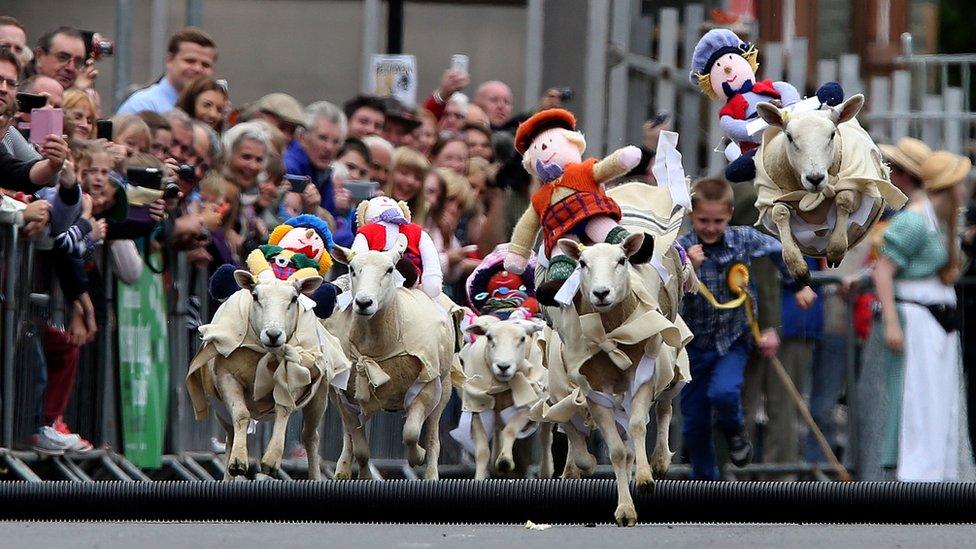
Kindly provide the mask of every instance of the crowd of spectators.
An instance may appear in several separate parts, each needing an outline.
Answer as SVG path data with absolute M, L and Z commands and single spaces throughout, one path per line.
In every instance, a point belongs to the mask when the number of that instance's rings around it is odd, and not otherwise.
M 22 237 L 33 239 L 43 280 L 33 282 L 39 290 L 60 292 L 66 305 L 63 323 L 52 316 L 43 329 L 44 360 L 37 392 L 41 395 L 33 444 L 38 451 L 87 450 L 92 445 L 65 425 L 64 412 L 74 387 L 80 352 L 114 322 L 101 275 L 108 268 L 124 283 L 138 280 L 144 269 L 165 270 L 159 256 L 182 251 L 191 265 L 211 273 L 222 264 L 240 265 L 249 252 L 265 242 L 273 228 L 295 214 L 313 214 L 327 221 L 337 244 L 349 246 L 354 238 L 356 204 L 376 192 L 407 202 L 414 221 L 425 227 L 438 247 L 448 295 L 461 296 L 464 279 L 486 253 L 505 240 L 528 199 L 529 181 L 513 151 L 512 134 L 522 116 L 513 112 L 513 93 L 506 83 L 491 80 L 475 87 L 470 99 L 464 92 L 471 84 L 468 73 L 445 70 L 437 87 L 417 108 L 388 97 L 361 96 L 318 100 L 305 105 L 286 93 L 272 92 L 250 103 L 236 105 L 229 84 L 220 77 L 218 44 L 202 29 L 186 27 L 169 38 L 163 76 L 127 96 L 114 111 L 95 91 L 97 53 L 85 45 L 90 36 L 72 27 L 58 27 L 33 40 L 15 18 L 0 16 L 0 118 L 4 134 L 0 157 L 3 199 L 0 221 L 20 225 Z M 31 109 L 63 108 L 63 133 L 30 139 Z M 39 105 L 18 104 L 19 92 L 33 94 Z M 308 178 L 305 187 L 291 185 L 296 176 Z

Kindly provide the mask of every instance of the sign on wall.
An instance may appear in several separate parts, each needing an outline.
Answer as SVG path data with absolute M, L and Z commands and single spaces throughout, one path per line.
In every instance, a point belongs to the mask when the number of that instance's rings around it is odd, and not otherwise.
M 391 95 L 403 103 L 412 106 L 416 105 L 417 99 L 417 70 L 416 59 L 414 55 L 386 55 L 376 54 L 371 57 L 370 70 L 370 86 L 369 93 L 378 96 L 387 96 Z

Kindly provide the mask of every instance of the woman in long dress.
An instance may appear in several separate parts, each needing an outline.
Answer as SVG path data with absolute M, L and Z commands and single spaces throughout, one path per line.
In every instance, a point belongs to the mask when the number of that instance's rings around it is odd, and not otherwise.
M 953 481 L 973 477 L 973 468 L 966 422 L 965 393 L 961 365 L 956 295 L 953 286 L 960 273 L 957 230 L 957 216 L 963 196 L 963 182 L 969 173 L 972 163 L 966 158 L 940 150 L 925 159 L 918 170 L 922 186 L 914 190 L 905 209 L 894 217 L 885 232 L 873 278 L 881 310 L 881 320 L 875 323 L 865 354 L 865 363 L 880 363 L 884 374 L 883 423 L 877 464 L 864 464 L 868 470 L 877 465 L 894 472 L 894 477 L 902 481 Z

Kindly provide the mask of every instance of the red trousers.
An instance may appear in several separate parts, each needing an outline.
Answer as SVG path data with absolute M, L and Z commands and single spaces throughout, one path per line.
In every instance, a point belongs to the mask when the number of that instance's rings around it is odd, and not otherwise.
M 44 330 L 44 350 L 47 367 L 47 383 L 43 396 L 43 423 L 48 426 L 58 417 L 63 414 L 75 385 L 76 376 L 80 357 L 80 347 L 71 344 L 65 332 L 48 324 Z

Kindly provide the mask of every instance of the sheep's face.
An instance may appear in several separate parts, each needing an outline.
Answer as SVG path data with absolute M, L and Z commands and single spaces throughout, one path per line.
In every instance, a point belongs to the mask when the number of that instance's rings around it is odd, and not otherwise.
M 620 244 L 601 243 L 586 247 L 582 247 L 574 241 L 566 239 L 559 240 L 560 249 L 567 255 L 579 262 L 582 297 L 598 312 L 605 312 L 612 309 L 624 300 L 631 290 L 628 258 L 638 251 L 643 241 L 644 236 L 641 232 L 629 236 Z
M 348 265 L 350 289 L 352 296 L 352 307 L 355 314 L 370 318 L 394 299 L 398 287 L 395 267 L 407 245 L 406 237 L 400 234 L 392 250 L 384 251 L 371 250 L 353 255 L 349 250 L 336 246 L 333 256 L 339 261 Z
M 797 174 L 804 190 L 813 193 L 820 192 L 828 180 L 828 171 L 833 163 L 837 153 L 838 133 L 837 126 L 855 117 L 863 104 L 863 96 L 855 95 L 836 107 L 828 109 L 790 115 L 768 103 L 760 103 L 757 108 L 761 117 L 769 124 L 780 127 L 787 142 L 785 147 L 787 160 Z
M 493 376 L 500 382 L 505 383 L 511 380 L 519 370 L 525 368 L 525 360 L 528 355 L 528 347 L 531 343 L 534 334 L 542 329 L 542 325 L 533 321 L 523 320 L 487 321 L 483 317 L 466 329 L 468 333 L 485 337 L 485 359 L 491 370 Z
M 269 351 L 277 350 L 291 338 L 297 326 L 300 313 L 299 295 L 314 292 L 322 283 L 321 277 L 315 276 L 293 281 L 283 281 L 276 278 L 258 282 L 249 271 L 239 270 L 235 272 L 235 278 L 240 286 L 251 293 L 253 301 L 249 316 L 250 328 L 257 334 L 262 345 Z

